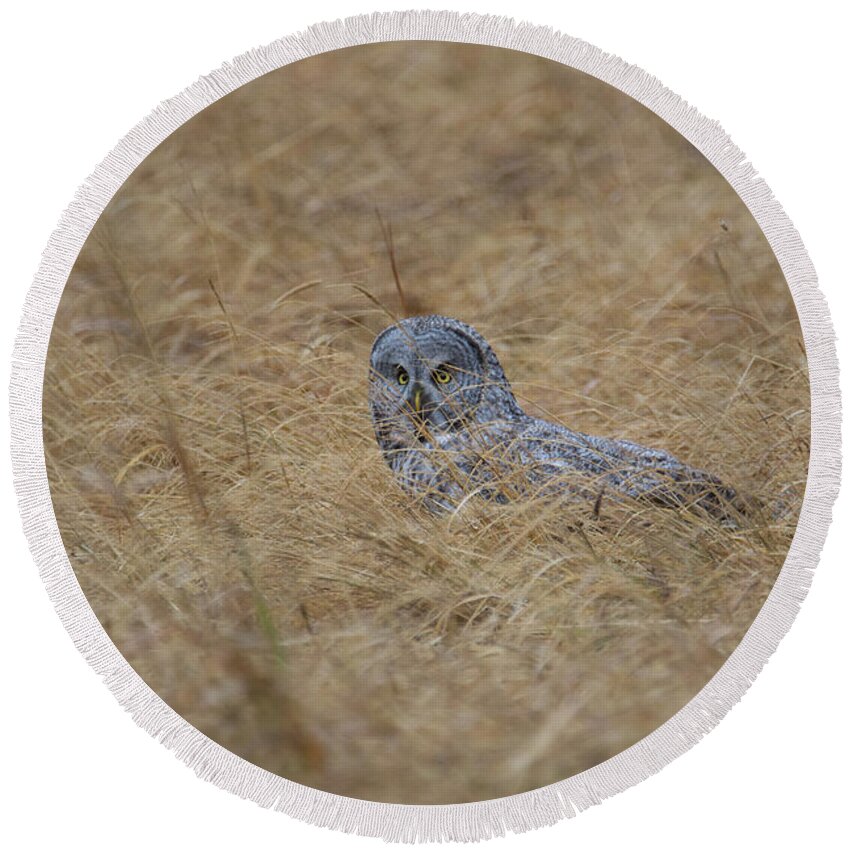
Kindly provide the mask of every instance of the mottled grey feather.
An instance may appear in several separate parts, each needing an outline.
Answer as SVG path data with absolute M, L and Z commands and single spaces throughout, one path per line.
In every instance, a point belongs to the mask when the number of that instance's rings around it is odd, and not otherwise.
M 387 462 L 404 488 L 422 499 L 431 509 L 452 509 L 473 493 L 502 503 L 516 498 L 570 494 L 592 500 L 597 507 L 601 495 L 630 497 L 672 507 L 684 506 L 728 522 L 742 509 L 737 493 L 708 472 L 686 465 L 667 452 L 627 441 L 591 436 L 525 413 L 518 404 L 496 354 L 484 338 L 471 326 L 451 318 L 433 315 L 405 319 L 385 329 L 375 340 L 370 360 L 370 406 L 377 440 Z

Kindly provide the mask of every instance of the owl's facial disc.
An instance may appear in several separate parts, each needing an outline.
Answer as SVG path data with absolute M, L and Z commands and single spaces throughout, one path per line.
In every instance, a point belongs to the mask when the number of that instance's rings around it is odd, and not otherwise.
M 414 426 L 420 437 L 427 438 L 427 432 L 443 431 L 459 426 L 463 403 L 461 397 L 453 397 L 455 391 L 461 389 L 461 381 L 455 377 L 459 371 L 452 365 L 441 361 L 436 364 L 420 356 L 419 351 L 401 352 L 395 349 L 389 361 L 376 364 L 374 379 L 380 387 L 380 394 L 390 406 L 395 408 L 395 416 L 402 416 Z
M 417 438 L 428 440 L 428 435 L 462 428 L 469 418 L 475 416 L 483 389 L 483 365 L 477 344 L 460 331 L 436 328 L 416 320 L 407 320 L 401 324 L 388 328 L 377 340 L 372 353 L 373 392 L 379 404 L 379 417 L 402 428 L 413 425 Z

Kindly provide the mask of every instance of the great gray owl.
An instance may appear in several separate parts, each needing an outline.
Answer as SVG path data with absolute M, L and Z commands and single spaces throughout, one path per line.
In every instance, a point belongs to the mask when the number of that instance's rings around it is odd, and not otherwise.
M 433 315 L 403 319 L 380 332 L 373 345 L 370 361 L 369 401 L 377 442 L 401 485 L 432 510 L 453 509 L 473 493 L 502 503 L 518 498 L 567 494 L 589 499 L 598 513 L 602 494 L 620 495 L 672 507 L 684 507 L 731 523 L 742 507 L 737 493 L 710 473 L 686 465 L 668 453 L 628 441 L 591 436 L 524 413 L 517 402 L 494 350 L 474 328 L 453 318 Z

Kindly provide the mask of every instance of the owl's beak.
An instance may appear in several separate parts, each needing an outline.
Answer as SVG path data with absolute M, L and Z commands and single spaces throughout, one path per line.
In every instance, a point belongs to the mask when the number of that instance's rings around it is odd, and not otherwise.
M 421 383 L 417 382 L 411 384 L 409 391 L 406 395 L 409 416 L 417 428 L 427 427 L 431 417 L 433 409 L 427 390 Z

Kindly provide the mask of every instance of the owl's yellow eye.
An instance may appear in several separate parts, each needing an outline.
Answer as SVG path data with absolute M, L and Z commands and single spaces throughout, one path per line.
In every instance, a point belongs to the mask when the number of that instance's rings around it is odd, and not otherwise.
M 432 375 L 436 382 L 441 384 L 445 384 L 449 383 L 452 379 L 452 375 L 448 370 L 440 368 L 433 371 Z
M 397 378 L 399 384 L 403 386 L 409 382 L 409 375 L 406 370 L 402 367 L 398 367 Z

